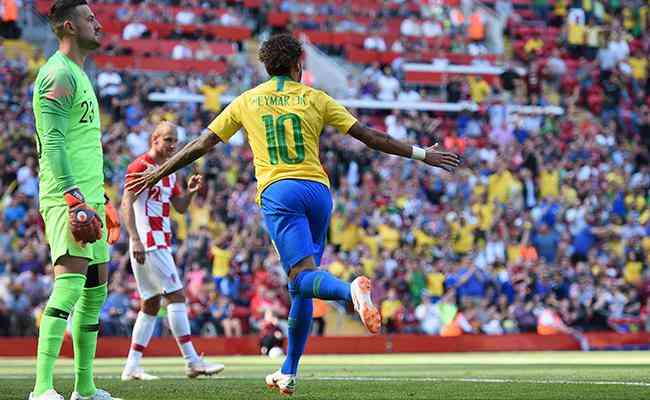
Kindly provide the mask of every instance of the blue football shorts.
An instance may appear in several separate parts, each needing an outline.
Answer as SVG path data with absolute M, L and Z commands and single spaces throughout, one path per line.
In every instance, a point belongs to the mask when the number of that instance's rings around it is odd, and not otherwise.
M 264 190 L 261 196 L 261 209 L 269 233 L 283 265 L 285 272 L 289 275 L 290 269 L 306 257 L 313 256 L 316 266 L 320 266 L 321 258 L 324 250 L 332 208 L 332 198 L 329 188 L 325 185 L 315 181 L 292 179 L 285 179 L 273 183 Z

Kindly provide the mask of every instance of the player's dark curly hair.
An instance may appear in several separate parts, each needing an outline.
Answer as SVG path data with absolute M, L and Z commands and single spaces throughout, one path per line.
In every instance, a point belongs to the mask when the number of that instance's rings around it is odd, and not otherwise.
M 289 75 L 292 69 L 299 61 L 303 53 L 303 49 L 299 40 L 287 33 L 279 34 L 273 36 L 263 43 L 259 51 L 259 60 L 263 63 L 268 74 L 272 76 Z
M 75 7 L 88 4 L 86 0 L 56 0 L 52 6 L 49 13 L 48 18 L 53 31 L 61 39 L 63 25 L 65 21 L 71 19 L 75 14 Z

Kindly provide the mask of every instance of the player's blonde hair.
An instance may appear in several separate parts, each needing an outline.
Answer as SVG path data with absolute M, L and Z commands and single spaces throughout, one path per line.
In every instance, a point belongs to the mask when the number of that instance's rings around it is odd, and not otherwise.
M 151 146 L 156 138 L 168 131 L 176 132 L 178 126 L 174 123 L 169 121 L 160 121 L 156 126 L 154 130 L 151 134 L 149 138 L 149 145 Z

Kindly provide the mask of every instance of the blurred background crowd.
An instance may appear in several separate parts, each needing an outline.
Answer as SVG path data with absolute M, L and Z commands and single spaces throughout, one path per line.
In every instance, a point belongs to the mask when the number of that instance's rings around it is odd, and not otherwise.
M 305 33 L 323 52 L 359 64 L 359 73 L 350 77 L 348 98 L 415 101 L 470 102 L 478 107 L 446 112 L 353 109 L 360 120 L 395 137 L 425 146 L 439 142 L 441 147 L 463 154 L 463 166 L 453 176 L 418 163 L 368 151 L 350 138 L 326 128 L 321 139 L 322 162 L 331 179 L 335 205 L 327 247 L 321 267 L 348 281 L 363 273 L 373 278 L 374 301 L 380 305 L 385 331 L 437 335 L 580 332 L 609 330 L 628 332 L 650 329 L 650 191 L 650 104 L 648 2 L 618 0 L 488 1 L 463 13 L 458 3 L 434 1 L 341 2 L 295 1 L 182 1 L 101 2 L 101 7 L 117 8 L 118 31 L 106 38 L 105 60 L 97 60 L 96 81 L 101 107 L 107 193 L 117 206 L 120 201 L 126 165 L 148 149 L 148 135 L 160 120 L 176 121 L 181 143 L 194 139 L 221 108 L 224 95 L 239 93 L 266 79 L 249 53 L 251 39 L 228 41 L 211 37 L 209 26 L 240 27 L 262 37 L 285 28 Z M 235 336 L 258 333 L 269 348 L 284 335 L 288 305 L 285 277 L 257 209 L 251 151 L 241 133 L 192 167 L 205 176 L 207 184 L 185 215 L 174 214 L 174 257 L 185 280 L 193 334 Z M 34 75 L 45 60 L 42 50 L 18 51 L 4 42 L 0 53 L 0 195 L 0 335 L 34 335 L 52 284 L 52 269 L 38 208 L 38 185 L 31 98 Z M 100 317 L 103 335 L 129 335 L 140 305 L 128 255 L 126 232 L 112 249 L 109 296 Z M 431 86 L 409 82 L 402 68 L 407 61 L 431 62 L 454 54 L 467 55 L 472 66 L 490 61 L 487 13 L 505 22 L 500 33 L 505 53 L 494 58 L 501 69 L 497 75 L 452 75 Z M 128 41 L 158 37 L 160 26 L 172 25 L 164 39 L 176 40 L 166 57 L 223 63 L 223 71 L 217 74 L 196 71 L 147 74 L 118 67 L 123 57 L 157 59 L 161 54 L 139 54 Z M 319 302 L 315 308 L 314 334 L 342 333 L 346 305 Z M 204 93 L 204 103 L 149 101 L 149 93 Z M 562 106 L 563 115 L 513 112 L 515 105 Z M 363 39 L 354 44 L 330 43 L 313 32 L 357 34 Z M 228 55 L 210 54 L 215 43 L 229 43 Z M 157 334 L 166 334 L 165 318 L 160 318 Z M 202 30 L 183 29 L 198 23 Z

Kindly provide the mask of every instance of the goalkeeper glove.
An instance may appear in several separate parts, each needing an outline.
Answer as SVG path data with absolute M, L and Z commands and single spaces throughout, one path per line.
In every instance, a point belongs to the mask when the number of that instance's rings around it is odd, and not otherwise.
M 117 212 L 110 201 L 107 195 L 105 195 L 105 209 L 107 229 L 107 242 L 111 245 L 115 243 L 119 240 L 120 234 L 120 227 L 119 216 Z
M 84 198 L 79 189 L 76 188 L 64 193 L 64 197 L 68 206 L 69 216 L 69 224 L 71 232 L 75 240 L 83 244 L 88 243 L 93 243 L 102 238 L 102 222 L 96 211 L 86 205 Z

